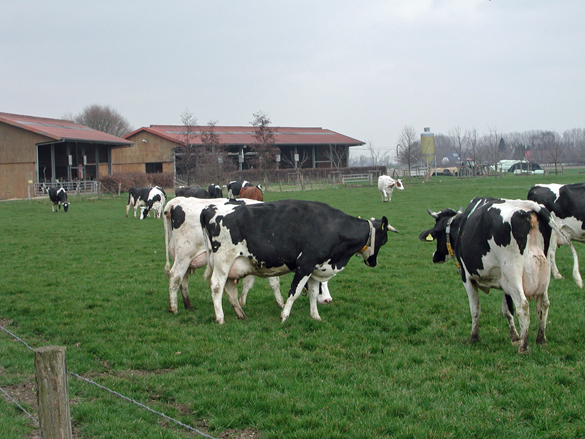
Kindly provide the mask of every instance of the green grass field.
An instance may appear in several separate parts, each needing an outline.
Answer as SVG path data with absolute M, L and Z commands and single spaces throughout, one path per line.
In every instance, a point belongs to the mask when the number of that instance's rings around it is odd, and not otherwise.
M 168 313 L 168 283 L 164 271 L 165 258 L 162 220 L 125 218 L 126 198 L 74 198 L 68 213 L 52 213 L 48 200 L 0 202 L 0 274 L 0 324 L 36 348 L 48 345 L 66 346 L 68 369 L 215 437 L 237 437 L 243 431 L 260 438 L 585 438 L 585 340 L 584 291 L 576 287 L 570 275 L 573 259 L 565 246 L 557 254 L 558 266 L 567 279 L 551 281 L 547 346 L 535 345 L 536 319 L 533 304 L 529 355 L 521 356 L 509 342 L 507 324 L 500 311 L 501 291 L 482 296 L 481 339 L 477 345 L 468 344 L 471 320 L 467 298 L 454 264 L 433 265 L 431 259 L 436 244 L 418 241 L 419 233 L 435 224 L 426 209 L 464 208 L 475 195 L 524 199 L 530 186 L 538 182 L 572 183 L 584 180 L 576 169 L 559 176 L 516 176 L 463 180 L 435 176 L 430 182 L 405 181 L 406 190 L 394 192 L 392 202 L 383 204 L 376 187 L 342 187 L 300 192 L 268 192 L 265 201 L 287 198 L 323 201 L 352 215 L 367 217 L 386 215 L 400 234 L 390 234 L 374 268 L 365 267 L 361 258 L 352 259 L 345 270 L 329 282 L 333 304 L 319 306 L 322 322 L 311 320 L 307 296 L 296 301 L 289 319 L 283 324 L 267 281 L 259 278 L 248 297 L 245 322 L 237 319 L 226 298 L 224 305 L 226 325 L 216 325 L 209 289 L 199 272 L 191 277 L 190 291 L 195 310 L 187 313 L 180 304 L 178 316 Z M 82 438 L 185 438 L 198 436 L 83 381 L 70 377 L 71 414 L 76 435 Z M 32 352 L 0 331 L 0 387 L 10 391 L 34 384 Z M 16 406 L 0 396 L 0 438 L 30 438 L 35 426 Z M 24 407 L 36 416 L 34 403 L 20 400 Z M 282 277 L 282 291 L 286 293 L 292 277 Z M 577 252 L 585 255 L 583 246 L 577 243 Z

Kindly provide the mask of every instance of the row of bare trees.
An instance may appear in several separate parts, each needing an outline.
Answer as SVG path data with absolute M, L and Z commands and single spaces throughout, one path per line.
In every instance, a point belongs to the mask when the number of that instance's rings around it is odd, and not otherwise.
M 177 160 L 177 173 L 186 177 L 187 184 L 208 182 L 219 183 L 225 181 L 228 175 L 235 170 L 237 165 L 229 156 L 229 146 L 222 142 L 219 134 L 215 130 L 217 122 L 212 120 L 205 126 L 198 125 L 196 117 L 187 110 L 181 116 L 183 130 L 179 147 L 175 149 Z M 254 153 L 248 160 L 251 166 L 263 170 L 265 181 L 267 172 L 275 161 L 279 150 L 275 143 L 275 137 L 276 128 L 270 126 L 270 118 L 261 111 L 253 114 L 254 119 L 250 124 L 255 128 L 254 135 L 254 141 L 250 146 L 250 152 Z
M 505 159 L 527 160 L 531 162 L 558 164 L 567 162 L 576 163 L 581 163 L 585 161 L 585 129 L 579 128 L 567 130 L 561 134 L 553 131 L 537 130 L 509 133 L 503 133 L 492 127 L 488 127 L 487 133 L 481 134 L 474 128 L 466 130 L 457 125 L 446 134 L 435 134 L 435 155 L 439 164 L 444 157 L 453 165 L 457 164 L 451 159 L 456 156 L 460 159 L 470 158 L 477 163 L 493 164 Z M 402 130 L 397 141 L 394 159 L 399 163 L 409 168 L 425 165 L 422 154 L 420 132 L 410 125 L 406 125 Z M 391 159 L 388 152 L 381 155 L 368 143 L 369 156 L 363 156 L 352 159 L 352 165 L 370 165 L 391 164 Z

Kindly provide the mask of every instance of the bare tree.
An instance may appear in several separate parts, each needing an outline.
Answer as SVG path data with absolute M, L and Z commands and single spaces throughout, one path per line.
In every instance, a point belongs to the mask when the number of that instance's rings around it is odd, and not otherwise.
M 326 158 L 330 161 L 333 167 L 338 169 L 343 167 L 347 162 L 346 157 L 347 159 L 347 148 L 342 146 L 329 145 L 329 150 L 326 150 L 324 154 Z
M 404 126 L 399 138 L 396 150 L 397 161 L 408 166 L 409 171 L 415 163 L 421 163 L 422 157 L 422 153 L 416 130 L 413 126 Z
M 370 156 L 371 165 L 376 167 L 381 166 L 388 163 L 388 152 L 383 152 L 380 150 L 376 150 L 373 145 L 371 141 L 368 141 L 366 147 Z
M 467 146 L 468 133 L 463 131 L 459 125 L 456 126 L 449 131 L 449 135 L 451 138 L 453 147 L 460 160 L 462 160 Z
M 194 143 L 198 136 L 199 128 L 197 125 L 197 119 L 187 109 L 181 116 L 181 120 L 183 124 L 183 130 L 181 134 L 180 146 L 175 149 L 176 164 L 178 173 L 186 176 L 188 186 L 193 182 L 199 166 L 202 161 L 202 148 Z
M 500 161 L 502 156 L 501 143 L 502 136 L 501 135 L 496 128 L 488 127 L 488 134 L 482 137 L 482 147 L 488 162 L 494 164 Z
M 298 160 L 296 160 L 296 157 L 290 157 L 283 155 L 282 160 L 286 163 L 292 168 L 294 169 L 296 176 L 297 180 L 300 184 L 302 190 L 305 190 L 305 186 L 303 174 L 302 174 L 301 170 L 304 164 L 310 160 L 310 156 L 309 152 L 305 150 L 302 154 L 298 154 Z M 292 154 L 297 155 L 296 150 Z
M 276 163 L 276 157 L 279 152 L 279 148 L 275 146 L 275 135 L 276 129 L 269 126 L 271 122 L 268 116 L 261 112 L 253 113 L 254 119 L 251 123 L 255 128 L 255 140 L 251 147 L 252 150 L 257 154 L 253 162 L 254 164 L 264 172 L 264 183 L 268 184 L 268 170 L 272 165 Z
M 66 119 L 71 120 L 77 124 L 86 126 L 93 129 L 116 136 L 121 137 L 133 130 L 127 119 L 116 110 L 110 106 L 102 106 L 97 104 L 93 104 L 85 107 L 77 116 L 65 115 Z
M 232 171 L 233 166 L 231 162 L 228 158 L 228 148 L 221 140 L 219 135 L 215 130 L 217 123 L 216 121 L 211 121 L 204 127 L 200 127 L 201 149 L 203 154 L 200 169 L 198 173 L 199 179 L 204 178 L 210 183 L 218 184 L 225 180 L 227 173 Z

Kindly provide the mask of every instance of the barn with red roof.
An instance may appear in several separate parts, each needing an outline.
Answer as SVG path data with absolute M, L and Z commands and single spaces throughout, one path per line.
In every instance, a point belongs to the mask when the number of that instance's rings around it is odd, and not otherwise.
M 330 130 L 318 127 L 271 127 L 274 135 L 275 146 L 279 148 L 280 154 L 277 158 L 279 168 L 291 168 L 295 166 L 295 158 L 299 159 L 296 164 L 305 168 L 323 168 L 346 167 L 349 155 L 349 147 L 363 145 L 364 142 Z M 114 172 L 143 172 L 156 169 L 160 172 L 174 172 L 176 163 L 176 149 L 185 143 L 187 127 L 180 125 L 151 125 L 136 130 L 123 137 L 135 143 L 133 147 L 113 151 Z M 217 136 L 220 143 L 226 146 L 229 151 L 228 156 L 237 163 L 239 169 L 248 169 L 250 160 L 255 156 L 252 146 L 255 142 L 255 126 L 214 126 L 213 131 Z M 202 144 L 201 135 L 195 135 L 189 139 L 189 143 L 195 146 Z M 200 130 L 209 127 L 194 127 Z
M 108 134 L 65 120 L 37 117 L 0 112 L 0 199 L 23 198 L 37 194 L 42 183 L 55 184 L 55 183 L 94 182 L 101 176 L 112 174 L 112 151 L 119 148 L 132 147 L 131 141 Z

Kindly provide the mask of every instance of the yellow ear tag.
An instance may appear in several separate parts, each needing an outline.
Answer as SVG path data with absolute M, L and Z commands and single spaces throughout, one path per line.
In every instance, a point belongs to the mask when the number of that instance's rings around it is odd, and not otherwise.
M 385 230 L 385 226 L 386 228 L 385 224 L 382 224 L 382 225 L 381 229 L 384 230 Z
M 431 234 L 428 234 L 426 238 L 425 237 L 426 241 L 433 241 L 434 239 Z
M 369 247 L 365 246 L 360 250 L 360 253 L 362 253 Z

